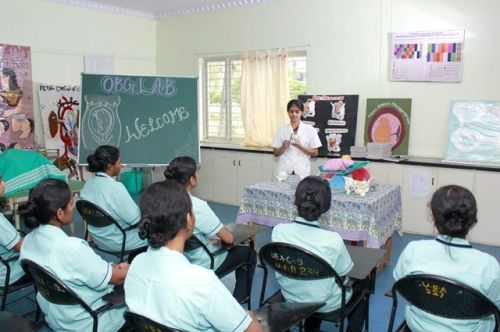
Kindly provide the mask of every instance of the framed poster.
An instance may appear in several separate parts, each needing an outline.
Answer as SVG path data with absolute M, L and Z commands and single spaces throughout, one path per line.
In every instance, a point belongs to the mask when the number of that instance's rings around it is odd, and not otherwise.
M 407 98 L 396 99 L 378 98 L 368 98 L 365 123 L 365 142 L 385 143 L 390 142 L 392 145 L 392 155 L 408 155 L 411 108 L 411 99 Z
M 339 157 L 345 154 L 350 154 L 350 147 L 354 145 L 355 141 L 358 105 L 359 95 L 300 95 L 299 98 L 304 104 L 304 113 L 302 121 L 311 125 L 317 130 L 322 145 L 319 149 L 318 157 Z

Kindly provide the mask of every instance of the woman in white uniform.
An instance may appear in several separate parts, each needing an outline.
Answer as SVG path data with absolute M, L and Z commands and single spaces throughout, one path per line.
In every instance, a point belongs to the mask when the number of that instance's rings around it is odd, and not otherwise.
M 90 306 L 95 309 L 107 303 L 100 298 L 106 294 L 112 292 L 114 285 L 123 284 L 128 268 L 128 263 L 112 265 L 101 258 L 93 251 L 83 239 L 69 236 L 62 230 L 62 226 L 70 224 L 73 216 L 74 202 L 70 189 L 65 181 L 54 179 L 46 179 L 41 182 L 30 191 L 29 200 L 18 209 L 27 227 L 34 229 L 25 238 L 21 251 L 20 260 L 27 259 L 35 262 L 52 273 L 77 294 Z M 50 328 L 56 331 L 92 331 L 93 318 L 80 305 L 61 305 L 50 303 L 38 292 L 37 300 L 40 307 Z M 120 306 L 106 311 L 100 314 L 98 326 L 99 332 L 116 332 L 124 323 L 123 315 L 126 306 Z
M 197 185 L 200 179 L 199 172 L 195 160 L 190 157 L 176 157 L 169 164 L 164 174 L 167 180 L 173 180 L 183 185 L 189 194 L 193 205 L 193 211 L 197 220 L 193 234 L 206 245 L 209 250 L 213 252 L 220 248 L 211 242 L 209 238 L 218 238 L 223 242 L 227 244 L 233 244 L 233 235 L 221 222 L 206 202 L 191 194 L 191 192 Z M 245 302 L 250 294 L 251 283 L 256 265 L 256 253 L 250 246 L 239 245 L 231 248 L 228 252 L 215 256 L 214 263 L 214 269 L 217 276 L 223 276 L 227 274 L 227 271 L 231 271 L 243 261 L 251 261 L 250 271 L 247 271 L 247 266 L 240 267 L 235 271 L 236 279 L 235 289 L 233 295 L 239 303 Z M 184 253 L 191 263 L 210 268 L 210 259 L 207 253 L 201 247 Z
M 446 277 L 463 283 L 479 291 L 488 297 L 498 306 L 500 305 L 500 270 L 498 262 L 493 256 L 473 248 L 466 238 L 469 231 L 477 222 L 477 212 L 476 201 L 472 193 L 466 188 L 455 185 L 449 185 L 440 188 L 433 194 L 430 204 L 433 220 L 439 234 L 435 239 L 414 241 L 409 243 L 401 254 L 393 273 L 396 280 L 412 274 L 431 274 Z M 406 321 L 411 331 L 493 331 L 495 327 L 495 320 L 493 316 L 474 320 L 450 319 L 439 317 L 423 311 L 408 304 L 405 311 Z
M 274 138 L 272 145 L 274 155 L 280 158 L 275 168 L 275 177 L 280 180 L 283 180 L 291 174 L 296 174 L 303 178 L 311 174 L 310 163 L 310 157 L 317 157 L 318 153 L 318 148 L 322 146 L 317 131 L 310 125 L 306 124 L 301 121 L 301 117 L 304 111 L 304 107 L 301 101 L 295 99 L 289 101 L 287 105 L 287 111 L 290 119 L 290 123 L 279 128 Z
M 88 166 L 88 170 L 95 174 L 85 184 L 81 192 L 81 198 L 89 201 L 100 207 L 109 214 L 119 223 L 122 228 L 126 228 L 138 224 L 140 217 L 140 213 L 139 208 L 130 195 L 123 184 L 113 179 L 121 172 L 121 163 L 120 152 L 116 147 L 104 145 L 97 148 L 95 152 L 87 157 Z M 120 251 L 123 237 L 118 228 L 114 225 L 99 228 L 89 225 L 88 229 L 95 243 L 101 248 L 113 251 Z M 138 228 L 134 228 L 126 232 L 126 241 L 125 250 L 129 250 L 138 249 L 138 252 L 129 255 L 129 263 L 136 254 L 147 249 L 147 242 L 139 238 L 138 233 Z
M 167 180 L 150 185 L 141 198 L 140 206 L 143 218 L 140 225 L 141 233 L 148 240 L 149 246 L 147 252 L 138 255 L 132 263 L 125 284 L 126 303 L 130 311 L 147 317 L 161 324 L 185 331 L 262 331 L 260 324 L 247 312 L 242 308 L 212 271 L 190 263 L 183 254 L 185 241 L 191 237 L 195 226 L 195 217 L 189 195 L 179 183 Z

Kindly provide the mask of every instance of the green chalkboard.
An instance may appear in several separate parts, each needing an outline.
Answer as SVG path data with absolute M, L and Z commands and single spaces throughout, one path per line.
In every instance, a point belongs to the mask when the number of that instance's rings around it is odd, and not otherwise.
M 199 162 L 198 116 L 197 101 L 197 78 L 159 77 L 82 74 L 82 86 L 81 111 L 79 119 L 80 128 L 79 149 L 79 163 L 85 165 L 87 156 L 92 153 L 99 145 L 113 145 L 120 149 L 122 163 L 130 166 L 153 165 L 164 165 L 177 156 L 189 156 Z

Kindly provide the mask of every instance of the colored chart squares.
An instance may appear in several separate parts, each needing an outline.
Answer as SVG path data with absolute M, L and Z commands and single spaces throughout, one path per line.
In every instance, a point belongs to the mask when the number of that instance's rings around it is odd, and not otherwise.
M 394 52 L 393 54 L 394 58 L 401 59 L 418 59 L 422 57 L 422 44 L 397 44 L 395 45 L 394 46 Z
M 434 43 L 427 45 L 427 62 L 457 62 L 461 61 L 462 43 Z

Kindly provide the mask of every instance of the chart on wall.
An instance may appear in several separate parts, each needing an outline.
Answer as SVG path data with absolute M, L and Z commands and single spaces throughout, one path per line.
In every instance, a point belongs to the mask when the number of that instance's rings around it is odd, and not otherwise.
M 79 119 L 80 107 L 80 99 L 81 91 L 79 86 L 71 85 L 47 85 L 41 84 L 38 88 L 40 111 L 46 149 L 58 150 L 58 156 L 57 165 L 68 165 L 69 161 L 77 162 L 78 158 Z
M 480 163 L 485 163 L 500 164 L 500 101 L 452 101 L 450 104 L 450 109 L 448 125 L 448 140 L 445 161 L 449 162 Z
M 424 81 L 447 82 L 461 82 L 464 40 L 464 30 L 452 30 L 450 31 L 397 32 L 392 32 L 392 42 L 390 62 L 390 79 L 394 81 Z
M 407 98 L 397 98 L 393 99 L 381 98 L 368 98 L 365 123 L 365 142 L 386 143 L 390 142 L 392 145 L 392 155 L 408 155 L 409 138 L 411 111 L 411 99 Z
M 354 145 L 355 141 L 357 117 L 359 95 L 300 95 L 299 98 L 304 104 L 304 113 L 302 121 L 311 125 L 317 130 L 322 145 L 319 149 L 319 157 L 339 157 L 345 154 L 350 154 L 350 147 Z
M 12 45 L 0 44 L 0 74 L 1 78 L 0 93 L 0 149 L 3 151 L 8 148 L 15 148 L 34 149 L 35 145 L 33 104 L 31 57 L 30 47 Z

